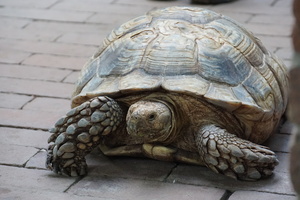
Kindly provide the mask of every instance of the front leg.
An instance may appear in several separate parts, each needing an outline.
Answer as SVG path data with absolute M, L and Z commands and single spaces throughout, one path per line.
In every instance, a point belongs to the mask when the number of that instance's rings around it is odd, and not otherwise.
M 53 133 L 48 139 L 48 143 L 53 143 L 48 146 L 48 153 L 46 163 L 46 167 L 57 173 L 69 176 L 85 175 L 87 172 L 87 166 L 85 160 L 85 156 L 95 148 L 98 146 L 103 136 L 107 135 L 115 131 L 123 118 L 122 110 L 121 109 L 117 102 L 110 98 L 106 97 L 96 97 L 71 110 L 63 117 L 57 121 L 54 128 L 49 131 Z
M 224 129 L 222 129 L 214 125 L 206 125 L 200 129 L 198 133 L 195 134 L 196 143 L 200 154 L 207 167 L 218 173 L 220 173 L 236 179 L 245 180 L 257 180 L 264 177 L 271 175 L 274 168 L 278 163 L 275 153 L 271 151 L 266 147 L 256 144 L 246 140 L 241 139 L 234 135 L 229 133 Z

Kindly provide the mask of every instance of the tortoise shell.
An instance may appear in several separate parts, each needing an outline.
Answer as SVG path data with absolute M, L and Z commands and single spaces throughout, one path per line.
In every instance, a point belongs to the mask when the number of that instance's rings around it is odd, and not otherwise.
M 143 92 L 165 91 L 185 94 L 195 98 L 202 99 L 214 105 L 222 108 L 234 114 L 248 129 L 245 134 L 249 134 L 253 131 L 249 121 L 273 121 L 275 124 L 267 124 L 274 127 L 285 110 L 287 102 L 287 83 L 286 70 L 284 64 L 268 51 L 254 35 L 230 18 L 206 9 L 186 7 L 172 7 L 151 11 L 147 14 L 129 21 L 111 32 L 104 41 L 102 47 L 89 61 L 82 70 L 73 95 L 72 106 L 77 106 L 89 99 L 96 96 L 104 95 L 116 98 L 123 96 L 133 95 Z

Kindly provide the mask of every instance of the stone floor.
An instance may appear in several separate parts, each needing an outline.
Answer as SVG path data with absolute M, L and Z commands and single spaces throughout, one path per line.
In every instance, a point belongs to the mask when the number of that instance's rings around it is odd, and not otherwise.
M 96 51 L 98 46 L 111 29 L 132 18 L 140 15 L 154 8 L 178 5 L 191 5 L 189 0 L 165 1 L 135 0 L 0 0 L 0 137 L 0 199 L 45 199 L 67 199 L 72 198 L 76 200 L 105 199 L 117 200 L 130 199 L 175 199 L 250 200 L 254 199 L 291 200 L 296 198 L 289 179 L 288 166 L 289 149 L 288 145 L 292 127 L 290 123 L 285 123 L 280 132 L 276 134 L 266 143 L 277 153 L 280 163 L 271 178 L 255 182 L 244 182 L 232 180 L 220 175 L 216 175 L 204 167 L 142 159 L 126 158 L 107 158 L 96 152 L 88 156 L 89 175 L 82 178 L 69 178 L 56 175 L 44 168 L 46 142 L 49 135 L 47 131 L 69 108 L 70 96 L 74 83 L 82 66 L 89 57 Z M 292 0 L 239 0 L 231 3 L 213 6 L 209 5 L 204 7 L 220 12 L 237 20 L 257 35 L 269 49 L 283 59 L 287 66 L 291 65 L 292 49 L 290 39 L 290 34 L 293 21 L 291 9 Z

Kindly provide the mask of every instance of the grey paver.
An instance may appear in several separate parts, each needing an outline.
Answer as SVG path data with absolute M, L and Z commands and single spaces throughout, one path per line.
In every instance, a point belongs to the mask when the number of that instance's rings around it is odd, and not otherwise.
M 142 199 L 149 200 L 158 199 L 162 200 L 177 199 L 185 200 L 200 199 L 213 200 L 220 199 L 223 195 L 225 191 L 221 189 L 212 188 L 204 187 L 200 187 L 188 185 L 165 183 L 153 181 L 141 180 L 132 180 L 109 177 L 94 177 L 88 176 L 83 179 L 69 190 L 68 193 L 79 195 L 87 195 L 91 196 L 96 197 L 100 196 L 106 198 L 112 198 L 120 200 L 135 200 Z
M 289 178 L 286 173 L 281 173 L 277 172 L 271 177 L 267 179 L 260 180 L 256 182 L 239 181 L 217 174 L 216 174 L 205 167 L 194 166 L 186 165 L 179 165 L 172 173 L 169 177 L 167 182 L 177 182 L 182 183 L 202 186 L 215 187 L 227 189 L 231 191 L 240 190 L 251 190 L 267 192 L 273 193 L 286 194 L 294 195 L 295 194 L 292 188 Z
M 54 191 L 48 191 L 36 189 L 29 189 L 17 187 L 6 187 L 0 186 L 0 198 L 4 200 L 51 200 L 55 199 L 60 200 L 70 200 L 68 199 L 77 200 L 114 200 L 116 199 L 111 199 L 98 197 L 80 196 L 75 195 L 58 191 L 52 192 Z
M 285 134 L 291 134 L 293 131 L 295 127 L 293 123 L 289 121 L 285 122 L 287 123 L 284 123 L 280 129 L 280 133 Z
M 42 53 L 55 55 L 76 56 L 85 56 L 89 57 L 90 56 L 96 51 L 96 47 L 92 46 L 81 45 L 69 44 L 59 43 L 40 41 L 36 42 L 38 41 L 20 40 L 22 41 L 11 39 L 5 39 L 7 40 L 0 39 L 0 46 L 7 49 L 33 53 Z
M 73 72 L 65 78 L 63 82 L 68 83 L 70 83 L 74 84 L 78 79 L 80 72 Z
M 46 8 L 52 5 L 59 0 L 49 0 L 45 1 L 27 0 L 1 0 L 0 3 L 0 5 L 6 6 L 17 7 L 37 8 Z
M 7 17 L 3 17 L 1 18 L 0 19 L 0 23 L 1 27 L 12 28 L 22 28 L 29 24 L 32 21 L 28 19 L 13 18 Z M 13 1 L 8 0 L 11 2 Z
M 219 12 L 226 11 L 231 11 L 243 13 L 258 14 L 277 15 L 290 15 L 291 13 L 290 9 L 283 9 L 280 7 L 272 7 L 272 10 L 269 4 L 273 2 L 273 0 L 262 1 L 260 0 L 256 0 L 254 1 L 238 1 L 235 3 L 229 5 L 231 6 L 227 6 L 230 4 L 224 4 L 217 6 L 213 8 L 214 10 Z
M 28 102 L 33 99 L 33 97 L 28 95 L 9 94 L 4 93 L 0 93 L 0 107 L 3 108 L 8 108 L 19 109 L 25 105 Z
M 33 168 L 42 169 L 46 169 L 45 162 L 47 154 L 47 151 L 44 149 L 43 149 L 39 151 L 33 156 L 29 159 L 25 166 L 27 168 Z M 46 146 L 45 147 L 46 149 Z
M 32 101 L 24 106 L 23 109 L 26 110 L 45 111 L 51 112 L 54 111 L 60 110 L 61 112 L 65 111 L 65 114 L 71 107 L 71 101 L 69 100 L 63 99 L 49 98 L 37 97 Z
M 296 196 L 292 195 L 288 195 L 274 194 L 262 192 L 250 191 L 236 191 L 230 196 L 229 200 L 242 200 L 240 199 L 247 200 L 253 200 L 255 199 L 260 200 L 258 199 L 265 200 L 297 200 Z
M 258 35 L 278 36 L 282 36 L 285 37 L 290 36 L 291 28 L 289 25 L 279 25 L 281 26 L 274 24 L 260 24 L 248 23 L 250 24 L 245 24 L 245 27 L 254 33 Z
M 137 16 L 144 14 L 142 11 L 139 15 L 133 14 L 129 12 L 127 15 L 125 15 L 121 18 L 117 15 L 113 13 L 98 13 L 94 15 L 87 20 L 87 22 L 92 23 L 97 23 L 101 22 L 105 24 L 109 24 L 112 26 L 117 27 L 122 24 L 136 17 Z
M 5 63 L 17 64 L 22 62 L 25 59 L 31 55 L 31 53 L 19 51 L 18 50 L 6 49 L 0 49 L 0 62 Z
M 45 96 L 53 97 L 68 98 L 71 96 L 71 91 L 73 90 L 74 86 L 71 84 L 54 82 L 40 81 L 34 80 L 16 79 L 12 79 L 4 77 L 0 77 L 0 91 L 2 92 L 22 94 L 32 95 Z
M 100 46 L 102 43 L 103 39 L 107 36 L 109 32 L 107 31 L 102 31 L 104 32 L 92 33 L 87 33 L 85 34 L 73 32 L 69 33 L 65 33 L 63 36 L 56 40 L 59 41 L 57 42 L 76 44 L 93 45 Z
M 259 38 L 266 47 L 267 48 L 275 48 L 273 47 L 280 48 L 287 47 L 291 48 L 292 44 L 290 40 L 290 37 L 271 36 L 267 35 L 269 36 L 258 35 Z
M 285 59 L 292 59 L 293 53 L 291 49 L 293 48 L 289 47 L 286 47 L 288 48 L 282 47 L 284 48 L 279 48 L 276 52 L 276 56 L 277 54 L 280 58 Z
M 95 152 L 87 157 L 87 161 L 89 168 L 89 176 L 107 176 L 127 178 L 154 180 L 163 181 L 175 166 L 175 164 L 170 162 L 163 162 L 149 159 L 139 158 L 141 159 L 126 157 L 117 158 L 111 157 L 107 157 L 103 155 L 99 152 L 95 151 Z
M 19 187 L 23 189 L 32 190 L 54 191 L 58 192 L 62 192 L 69 188 L 76 180 L 76 178 L 72 178 L 56 175 L 46 170 L 41 170 L 21 168 L 16 167 L 4 166 L 0 165 L 0 182 L 5 184 L 6 187 Z
M 271 148 L 271 150 L 281 152 L 289 152 L 289 143 L 290 135 L 282 134 L 273 134 L 275 135 L 271 136 L 272 137 L 263 144 Z
M 34 31 L 32 32 L 39 31 L 37 32 L 47 29 L 54 31 L 56 31 L 62 33 L 70 32 L 71 33 L 75 32 L 82 33 L 97 33 L 101 31 L 102 30 L 107 30 L 107 32 L 110 32 L 113 27 L 115 27 L 115 25 L 111 26 L 108 26 L 104 24 L 100 24 L 100 21 L 98 24 L 76 23 L 57 22 L 47 21 L 34 21 L 24 28 L 27 30 Z
M 52 7 L 55 10 L 61 10 L 82 11 L 90 11 L 102 13 L 108 13 L 112 14 L 113 13 L 119 15 L 128 15 L 128 13 L 139 15 L 143 14 L 148 11 L 154 8 L 154 6 L 143 6 L 121 5 L 115 4 L 105 3 L 105 1 L 100 3 L 94 0 L 81 1 L 79 0 L 74 0 L 72 1 L 63 1 L 59 3 Z
M 79 71 L 91 55 L 87 57 L 80 57 L 60 56 L 56 55 L 38 54 L 34 54 L 23 61 L 23 64 L 38 66 L 42 66 L 54 68 L 59 68 L 66 69 L 77 70 Z
M 39 80 L 43 80 L 54 81 L 59 82 L 65 78 L 71 71 L 67 70 L 54 69 L 48 68 L 44 68 L 33 66 L 20 65 L 0 64 L 0 68 L 1 74 L 0 76 L 4 77 L 19 78 L 26 79 Z
M 276 7 L 277 7 L 284 8 L 282 7 L 289 9 L 291 9 L 293 0 L 279 0 L 273 5 Z
M 17 165 L 21 166 L 25 164 L 32 156 L 38 152 L 38 151 L 36 148 L 23 146 L 7 144 L 1 144 L 0 147 L 0 152 L 2 152 L 0 155 L 0 163 L 8 165 L 8 164 L 13 165 Z
M 3 7 L 5 8 L 0 8 L 0 14 L 1 16 L 12 17 L 19 17 L 33 19 L 38 19 L 49 20 L 60 21 L 81 22 L 85 21 L 86 19 L 92 15 L 92 13 L 90 12 L 81 12 L 63 11 L 51 10 L 47 9 L 43 9 L 25 8 L 27 9 L 22 8 L 8 7 Z
M 285 16 L 279 15 L 267 15 L 261 14 L 263 15 L 256 15 L 249 20 L 250 23 L 270 24 L 274 24 L 279 26 L 280 28 L 280 25 L 293 25 L 293 17 L 290 15 L 283 15 Z
M 53 112 L 34 111 L 28 110 L 24 110 L 6 109 L 0 108 L 0 124 L 1 126 L 29 128 L 34 129 L 43 129 L 47 130 L 52 127 L 53 127 L 54 123 L 62 116 L 66 113 L 64 112 L 59 111 Z
M 1 38 L 20 39 L 24 40 L 45 41 L 54 41 L 59 35 L 60 37 L 60 33 L 47 30 L 36 32 L 33 33 L 33 32 L 26 30 L 23 29 L 6 27 L 6 28 L 1 30 L 0 35 Z
M 16 128 L 0 127 L 0 135 L 1 141 L 0 139 L 0 144 L 5 144 L 12 145 L 29 147 L 42 148 L 46 148 L 47 146 L 47 140 L 50 135 L 50 133 L 45 131 L 38 130 L 22 129 Z

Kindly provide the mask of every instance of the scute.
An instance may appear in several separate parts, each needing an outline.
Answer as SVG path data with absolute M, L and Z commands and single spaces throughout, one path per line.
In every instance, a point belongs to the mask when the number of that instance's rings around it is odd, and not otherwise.
M 285 110 L 287 102 L 286 88 L 288 83 L 284 65 L 265 48 L 258 39 L 232 19 L 205 9 L 186 7 L 172 7 L 151 11 L 145 15 L 129 21 L 113 31 L 105 40 L 102 47 L 90 60 L 85 66 L 79 79 L 73 96 L 73 106 L 79 105 L 87 99 L 95 96 L 104 95 L 116 97 L 120 95 L 133 95 L 137 92 L 163 90 L 186 94 L 206 100 L 211 103 L 234 113 L 240 119 L 242 123 L 250 120 L 254 121 L 258 118 L 265 120 L 271 120 L 272 116 L 276 118 Z

